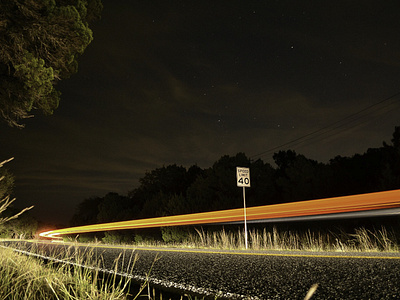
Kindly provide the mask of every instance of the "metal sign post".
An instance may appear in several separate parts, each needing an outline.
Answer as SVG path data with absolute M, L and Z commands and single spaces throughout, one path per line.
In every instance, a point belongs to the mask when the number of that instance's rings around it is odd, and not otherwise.
M 250 187 L 250 172 L 249 168 L 238 167 L 236 168 L 237 178 L 237 186 L 239 187 L 243 187 L 243 191 L 244 211 L 244 218 L 245 238 L 245 246 L 247 250 L 248 248 L 248 240 L 247 223 L 246 208 L 245 193 L 245 189 L 246 187 Z
M 243 193 L 244 209 L 244 220 L 245 236 L 245 248 L 248 249 L 248 240 L 247 223 L 246 207 L 245 196 L 245 187 L 243 187 Z

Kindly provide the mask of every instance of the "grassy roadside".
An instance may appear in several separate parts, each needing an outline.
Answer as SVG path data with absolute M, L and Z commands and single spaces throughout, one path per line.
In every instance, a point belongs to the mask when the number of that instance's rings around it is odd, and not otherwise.
M 34 256 L 27 256 L 14 251 L 10 248 L 0 247 L 0 299 L 15 300 L 107 300 L 133 300 L 137 299 L 162 300 L 164 292 L 149 285 L 148 277 L 141 285 L 135 284 L 131 285 L 131 280 L 114 275 L 121 271 L 116 268 L 122 260 L 129 259 L 127 273 L 134 267 L 137 257 L 128 257 L 120 256 L 114 262 L 115 266 L 112 274 L 105 276 L 98 271 L 102 257 L 96 257 L 90 253 L 83 253 L 74 251 L 68 252 L 75 247 L 70 247 L 66 253 L 58 253 L 50 256 L 62 260 L 74 260 L 76 265 L 59 263 L 50 261 L 46 263 Z M 173 298 L 168 297 L 169 292 L 163 299 L 189 299 L 199 300 L 205 298 L 189 295 L 173 295 Z M 80 268 L 83 264 L 90 268 Z M 34 249 L 33 253 L 37 253 Z
M 347 233 L 341 230 L 336 232 L 330 231 L 294 230 L 280 230 L 275 227 L 267 229 L 252 229 L 248 231 L 248 250 L 271 250 L 294 251 L 318 251 L 341 252 L 400 252 L 400 234 L 396 231 L 392 229 L 388 230 L 384 227 L 377 229 L 370 230 L 363 227 L 357 228 L 351 233 Z M 195 232 L 190 232 L 177 242 L 167 242 L 152 240 L 144 240 L 140 242 L 127 243 L 122 240 L 120 243 L 117 235 L 112 238 L 103 239 L 103 244 L 117 244 L 129 246 L 145 246 L 168 247 L 195 248 L 225 249 L 230 250 L 241 250 L 245 249 L 245 234 L 243 229 L 231 230 L 203 230 L 203 228 L 195 228 Z M 73 241 L 73 239 L 65 238 L 65 241 Z
M 315 251 L 365 252 L 396 252 L 400 251 L 400 240 L 395 231 L 389 231 L 384 226 L 377 230 L 370 230 L 363 228 L 355 229 L 354 233 L 349 234 L 342 231 L 338 233 L 314 231 L 309 230 L 305 231 L 279 231 L 275 226 L 271 230 L 263 229 L 253 229 L 248 232 L 248 241 L 249 249 L 256 250 L 292 250 Z M 188 243 L 196 247 L 200 247 L 226 249 L 245 249 L 245 236 L 244 231 L 239 230 L 235 232 L 222 230 L 214 232 L 206 232 L 201 229 L 196 229 L 198 234 L 189 236 Z
M 40 260 L 22 255 L 15 252 L 10 249 L 0 248 L 0 274 L 1 278 L 0 293 L 0 299 L 25 299 L 29 300 L 44 299 L 64 299 L 68 300 L 89 299 L 103 300 L 110 299 L 128 299 L 123 289 L 126 287 L 114 279 L 100 280 L 98 272 L 77 267 L 73 267 L 60 264 L 54 265 L 51 263 L 45 264 Z

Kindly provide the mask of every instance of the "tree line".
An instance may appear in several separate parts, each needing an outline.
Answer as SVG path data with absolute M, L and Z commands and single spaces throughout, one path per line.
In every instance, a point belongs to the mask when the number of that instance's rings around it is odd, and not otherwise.
M 174 164 L 157 168 L 145 174 L 139 181 L 139 186 L 130 191 L 126 196 L 111 192 L 102 197 L 94 197 L 85 199 L 79 204 L 71 221 L 71 226 L 173 215 L 237 208 L 242 207 L 242 189 L 236 186 L 236 166 L 249 167 L 251 178 L 251 188 L 246 190 L 246 201 L 248 206 L 267 205 L 271 204 L 380 191 L 400 188 L 400 127 L 396 127 L 390 144 L 385 143 L 379 148 L 371 148 L 362 154 L 356 154 L 350 157 L 337 156 L 326 163 L 321 163 L 306 157 L 291 150 L 277 152 L 273 156 L 275 167 L 258 159 L 253 161 L 243 153 L 238 153 L 234 156 L 224 155 L 210 167 L 203 169 L 195 165 L 188 168 Z

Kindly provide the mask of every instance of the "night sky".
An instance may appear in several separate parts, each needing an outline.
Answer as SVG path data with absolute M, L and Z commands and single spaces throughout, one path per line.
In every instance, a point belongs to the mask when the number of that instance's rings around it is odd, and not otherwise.
M 103 196 L 110 190 L 124 195 L 139 185 L 138 179 L 148 171 L 174 163 L 188 167 L 195 164 L 203 168 L 209 167 L 223 155 L 244 152 L 249 157 L 273 164 L 272 156 L 275 151 L 290 149 L 323 163 L 338 155 L 348 156 L 381 146 L 383 141 L 390 142 L 394 127 L 400 124 L 400 96 L 390 97 L 400 92 L 400 22 L 398 1 L 204 1 L 160 1 L 104 0 L 102 19 L 93 24 L 94 39 L 79 60 L 79 73 L 57 84 L 63 95 L 60 106 L 51 117 L 35 112 L 35 117 L 24 121 L 27 127 L 21 130 L 0 124 L 0 159 L 16 158 L 6 166 L 16 177 L 15 192 L 18 206 L 36 205 L 33 212 L 41 221 L 67 224 L 79 202 L 92 196 Z

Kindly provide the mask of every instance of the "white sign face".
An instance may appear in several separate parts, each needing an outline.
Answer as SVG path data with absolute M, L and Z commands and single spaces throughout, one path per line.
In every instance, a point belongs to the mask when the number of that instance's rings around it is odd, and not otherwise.
M 249 168 L 240 167 L 236 167 L 237 173 L 237 186 L 240 187 L 250 187 L 250 172 Z

